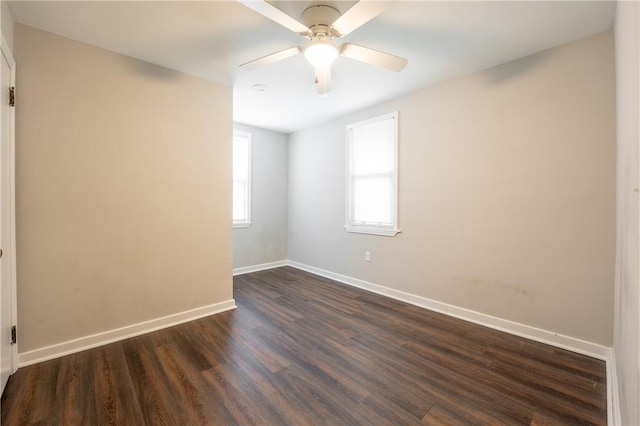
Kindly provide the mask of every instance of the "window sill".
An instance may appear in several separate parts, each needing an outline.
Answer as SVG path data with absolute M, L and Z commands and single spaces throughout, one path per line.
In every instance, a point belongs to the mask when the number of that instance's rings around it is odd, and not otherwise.
M 239 228 L 248 228 L 251 224 L 251 222 L 245 222 L 241 223 L 233 223 L 233 227 L 234 229 Z
M 344 227 L 347 232 L 365 234 L 385 236 L 393 237 L 402 231 L 398 229 L 389 229 L 366 227 L 345 225 Z

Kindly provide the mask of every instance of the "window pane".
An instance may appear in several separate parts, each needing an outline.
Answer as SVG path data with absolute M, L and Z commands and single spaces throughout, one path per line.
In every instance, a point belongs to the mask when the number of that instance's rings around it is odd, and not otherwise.
M 385 120 L 385 121 L 370 124 L 354 129 L 353 146 L 353 161 L 352 170 L 353 174 L 357 175 L 377 173 L 385 173 L 393 170 L 395 161 L 394 147 L 393 124 L 393 120 Z
M 233 147 L 233 179 L 246 179 L 248 172 L 248 147 L 249 149 L 248 139 L 243 137 L 235 137 Z
M 392 225 L 393 217 L 392 190 L 392 176 L 381 177 L 353 177 L 353 219 L 354 223 L 362 223 Z
M 233 185 L 233 221 L 241 221 L 246 220 L 247 203 L 246 202 L 246 182 L 234 180 Z
M 234 224 L 246 224 L 250 222 L 250 157 L 251 137 L 250 133 L 234 132 L 233 149 L 233 213 L 232 215 Z

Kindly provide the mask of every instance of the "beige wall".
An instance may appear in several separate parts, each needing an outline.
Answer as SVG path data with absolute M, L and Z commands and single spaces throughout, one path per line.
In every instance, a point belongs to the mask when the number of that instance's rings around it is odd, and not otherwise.
M 288 225 L 287 216 L 288 212 L 287 193 L 288 167 L 288 135 L 281 133 L 235 123 L 234 129 L 251 133 L 252 137 L 251 168 L 251 226 L 244 228 L 237 228 L 233 230 L 233 264 L 234 268 L 253 266 L 287 259 L 287 231 Z
M 294 261 L 461 307 L 607 346 L 612 345 L 615 220 L 615 94 L 613 33 L 607 32 L 430 88 L 290 136 L 289 211 L 289 258 Z M 345 213 L 345 124 L 399 109 L 399 214 L 401 233 L 394 238 L 346 233 L 343 228 Z M 372 262 L 365 262 L 364 250 L 372 251 Z
M 622 418 L 622 425 L 640 425 L 640 297 L 639 252 L 639 198 L 638 189 L 640 185 L 638 162 L 640 139 L 639 119 L 640 115 L 640 64 L 640 7 L 638 2 L 625 2 L 617 3 L 615 28 L 616 52 L 618 166 L 617 193 L 617 266 L 615 302 L 614 352 L 617 370 Z
M 19 340 L 20 352 L 232 299 L 231 165 L 232 89 L 21 25 L 16 25 L 15 46 L 18 77 L 16 177 Z

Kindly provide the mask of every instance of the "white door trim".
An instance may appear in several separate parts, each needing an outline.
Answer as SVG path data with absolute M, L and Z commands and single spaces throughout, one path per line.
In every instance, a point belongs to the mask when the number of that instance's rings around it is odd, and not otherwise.
M 9 133 L 9 148 L 6 154 L 9 155 L 9 186 L 10 190 L 9 199 L 10 206 L 9 231 L 9 246 L 4 250 L 10 254 L 8 265 L 2 265 L 10 268 L 10 281 L 12 300 L 12 323 L 17 326 L 17 296 L 16 257 L 16 231 L 15 186 L 15 108 L 11 108 L 10 126 Z M 8 63 L 11 70 L 10 81 L 10 86 L 15 86 L 16 72 L 16 63 L 4 35 L 2 37 L 0 51 L 4 58 Z M 16 372 L 18 368 L 18 343 L 12 345 L 11 362 L 12 367 L 11 370 L 12 374 Z

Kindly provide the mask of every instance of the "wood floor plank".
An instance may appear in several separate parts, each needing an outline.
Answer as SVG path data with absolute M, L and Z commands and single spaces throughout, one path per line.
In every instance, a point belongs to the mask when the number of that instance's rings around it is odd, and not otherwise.
M 57 399 L 51 411 L 52 423 L 65 424 L 97 424 L 97 406 L 93 391 L 94 376 L 91 361 L 91 354 L 83 353 L 69 355 L 60 360 L 60 367 L 57 375 L 56 392 Z
M 110 344 L 92 352 L 92 363 L 94 371 L 94 387 L 97 409 L 97 424 L 126 424 L 130 423 L 139 424 L 144 424 L 143 416 L 139 404 L 131 404 L 136 398 L 133 384 L 122 349 L 122 345 L 116 345 Z
M 246 352 L 251 354 L 267 367 L 271 372 L 275 373 L 287 367 L 291 364 L 290 358 L 282 354 L 283 353 L 273 346 L 273 342 L 268 339 L 263 339 L 262 329 L 250 330 L 239 327 L 233 327 L 228 323 L 219 323 L 224 333 L 233 334 L 239 345 L 243 346 Z
M 295 342 L 300 342 L 303 346 L 299 353 L 312 364 L 320 368 L 324 365 L 337 380 L 349 387 L 358 395 L 365 395 L 369 396 L 373 393 L 384 395 L 384 399 L 395 406 L 418 417 L 426 411 L 425 406 L 433 401 L 424 393 L 416 390 L 410 381 L 399 381 L 396 374 L 382 374 L 388 366 L 369 356 L 356 346 L 343 346 L 334 344 L 327 340 L 316 340 L 308 333 L 302 332 L 298 334 L 293 333 L 291 337 Z M 274 338 L 279 338 L 279 331 L 273 330 L 268 334 Z
M 2 404 L 2 420 L 1 424 L 22 425 L 29 425 L 35 422 L 42 420 L 42 416 L 37 414 L 41 409 L 39 402 L 39 394 L 43 386 L 39 376 L 45 372 L 40 365 L 35 365 L 31 369 L 21 369 L 10 377 L 2 397 L 2 401 L 15 401 L 15 406 L 10 412 L 6 412 L 5 403 Z M 51 380 L 55 390 L 55 375 Z M 14 383 L 25 383 L 18 386 Z
M 254 409 L 254 405 L 251 399 L 246 397 L 242 390 L 238 391 L 233 385 L 233 380 L 228 380 L 218 367 L 212 367 L 202 373 L 205 380 L 212 390 L 223 396 L 228 410 L 238 424 L 246 424 L 251 425 L 264 424 L 270 422 L 273 424 L 278 424 L 283 420 L 270 417 L 271 413 L 262 406 Z M 263 411 L 267 411 L 268 415 L 260 415 Z
M 165 373 L 162 365 L 151 348 L 144 344 L 147 339 L 143 337 L 129 340 L 123 343 L 127 367 L 133 384 L 136 397 L 135 401 L 140 408 L 144 419 L 143 424 L 156 425 L 172 425 L 184 423 L 187 421 L 172 395 L 171 384 Z
M 606 370 L 604 362 L 409 305 L 288 267 L 284 267 L 234 277 L 234 295 L 238 309 L 20 369 L 10 380 L 2 397 L 2 425 L 267 425 L 482 425 L 493 424 L 515 425 L 606 424 Z
M 222 396 L 214 392 L 202 392 L 204 380 L 196 369 L 191 366 L 175 344 L 161 346 L 155 350 L 169 378 L 175 398 L 179 400 L 179 404 L 187 415 L 190 424 L 209 425 L 217 425 L 230 424 L 234 423 L 233 416 L 229 412 Z

